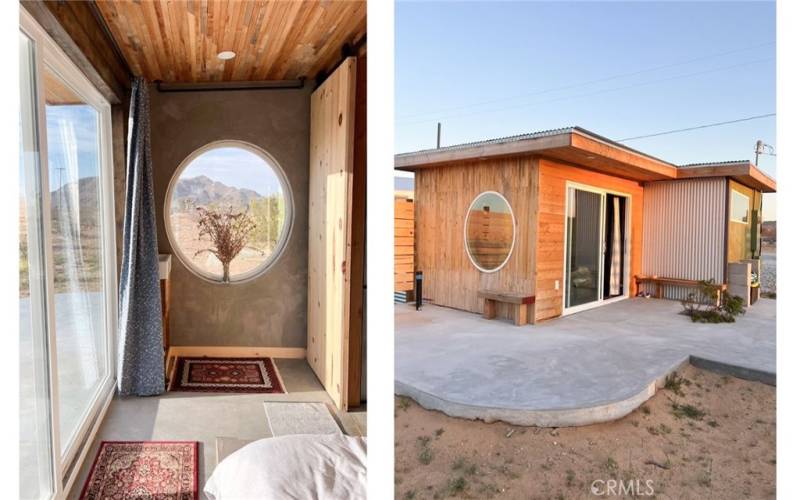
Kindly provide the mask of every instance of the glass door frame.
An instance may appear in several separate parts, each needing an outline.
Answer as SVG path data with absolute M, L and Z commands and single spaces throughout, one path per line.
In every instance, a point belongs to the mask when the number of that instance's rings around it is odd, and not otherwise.
M 630 268 L 631 260 L 630 256 L 632 245 L 631 239 L 632 203 L 632 194 L 584 184 L 568 180 L 565 187 L 564 240 L 563 273 L 562 316 L 568 315 L 626 299 L 630 297 Z M 601 247 L 598 258 L 598 274 L 597 299 L 591 302 L 570 307 L 566 307 L 566 302 L 568 291 L 568 261 L 569 251 L 568 244 L 569 194 L 571 188 L 600 195 L 600 215 L 599 228 L 600 238 L 597 244 Z M 603 299 L 603 294 L 605 275 L 605 269 L 604 262 L 606 251 L 604 243 L 606 226 L 605 221 L 606 203 L 608 194 L 626 198 L 625 221 L 625 253 L 623 261 L 623 294 L 607 299 Z
M 115 391 L 116 377 L 117 289 L 116 236 L 114 201 L 111 113 L 110 104 L 81 71 L 26 10 L 20 8 L 20 31 L 33 42 L 36 114 L 39 160 L 38 164 L 41 186 L 41 225 L 44 236 L 45 280 L 46 341 L 48 348 L 51 427 L 51 443 L 53 463 L 55 498 L 62 498 L 69 490 L 80 471 L 80 464 L 84 459 Z M 52 229 L 47 146 L 47 128 L 44 78 L 45 68 L 55 74 L 74 92 L 98 112 L 98 143 L 99 157 L 98 168 L 100 195 L 102 258 L 103 274 L 107 372 L 101 378 L 98 389 L 81 418 L 81 423 L 71 439 L 60 434 L 59 389 L 55 310 L 54 261 L 51 240 Z M 67 441 L 62 454 L 62 439 Z

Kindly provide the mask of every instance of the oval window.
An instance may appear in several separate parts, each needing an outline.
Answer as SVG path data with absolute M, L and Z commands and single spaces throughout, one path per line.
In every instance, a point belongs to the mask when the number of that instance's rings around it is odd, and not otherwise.
M 465 244 L 468 256 L 474 265 L 483 272 L 495 272 L 502 268 L 510 257 L 513 249 L 515 237 L 515 222 L 510 204 L 500 193 L 489 191 L 477 196 L 470 206 L 466 217 L 465 228 Z
M 174 174 L 167 193 L 165 210 L 167 233 L 173 250 L 184 265 L 200 277 L 217 282 L 234 282 L 248 280 L 264 272 L 280 255 L 288 238 L 292 211 L 291 196 L 285 176 L 275 160 L 263 151 L 249 144 L 231 141 L 225 141 L 211 144 L 195 152 L 184 161 Z

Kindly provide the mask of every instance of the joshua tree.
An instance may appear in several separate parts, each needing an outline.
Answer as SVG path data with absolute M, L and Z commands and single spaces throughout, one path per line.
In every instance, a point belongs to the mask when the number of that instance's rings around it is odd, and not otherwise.
M 213 246 L 196 252 L 195 256 L 207 252 L 213 254 L 223 265 L 223 282 L 229 282 L 229 270 L 231 261 L 247 246 L 248 238 L 257 226 L 247 209 L 236 213 L 231 205 L 226 208 L 210 208 L 200 207 L 196 209 L 199 216 L 198 224 L 199 230 L 198 238 L 209 237 Z

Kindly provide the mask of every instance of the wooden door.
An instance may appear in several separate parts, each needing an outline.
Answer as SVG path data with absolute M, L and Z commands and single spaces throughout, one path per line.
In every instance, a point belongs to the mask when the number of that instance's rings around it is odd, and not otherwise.
M 350 333 L 351 237 L 353 190 L 353 167 L 356 72 L 356 57 L 350 57 L 341 64 L 311 96 L 310 131 L 308 318 L 307 360 L 309 364 L 338 408 L 346 410 L 348 389 L 348 350 Z

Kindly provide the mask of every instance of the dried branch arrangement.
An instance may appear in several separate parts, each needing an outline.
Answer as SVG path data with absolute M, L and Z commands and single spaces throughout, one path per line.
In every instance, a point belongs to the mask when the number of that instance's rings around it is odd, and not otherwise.
M 223 264 L 223 282 L 228 283 L 230 279 L 229 271 L 230 264 L 247 245 L 248 240 L 257 225 L 247 208 L 243 211 L 234 211 L 232 206 L 220 208 L 212 208 L 200 207 L 196 208 L 198 215 L 199 240 L 206 236 L 210 239 L 213 246 L 196 252 L 195 256 L 208 252 L 212 254 Z M 261 250 L 253 248 L 261 253 Z

